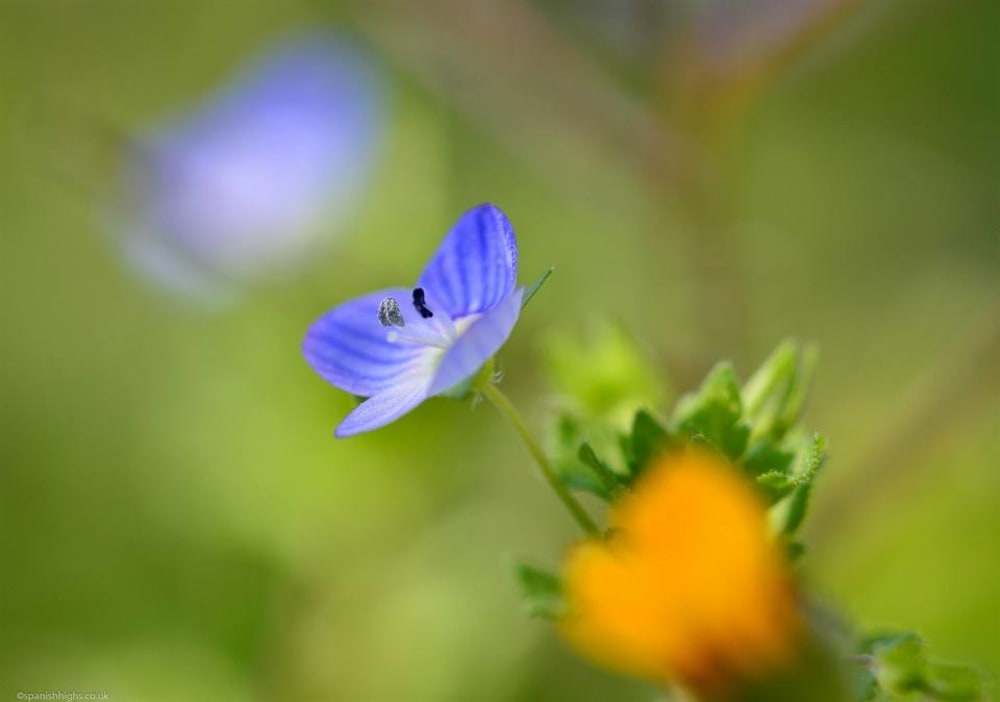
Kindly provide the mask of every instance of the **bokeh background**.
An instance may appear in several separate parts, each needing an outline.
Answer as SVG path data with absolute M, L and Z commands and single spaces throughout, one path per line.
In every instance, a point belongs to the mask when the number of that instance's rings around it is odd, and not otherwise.
M 911 627 L 926 636 L 935 655 L 1000 673 L 1000 309 L 998 305 L 1000 182 L 999 4 L 941 0 L 564 1 L 392 3 L 0 0 L 0 698 L 22 691 L 107 691 L 114 700 L 331 700 L 349 702 L 568 700 L 649 700 L 655 691 L 590 668 L 567 652 L 547 624 L 523 617 L 505 562 L 512 553 L 554 565 L 575 532 L 494 410 L 436 399 L 379 433 L 337 442 L 331 431 L 354 401 L 313 375 L 298 350 L 305 329 L 320 313 L 356 293 L 412 281 L 451 223 L 465 209 L 487 199 L 506 209 L 520 237 L 522 281 L 558 266 L 501 354 L 506 389 L 540 429 L 552 400 L 544 360 L 551 338 L 579 339 L 603 319 L 614 319 L 639 340 L 664 377 L 664 397 L 688 390 L 715 359 L 732 358 L 743 376 L 788 334 L 818 342 L 823 354 L 806 422 L 830 437 L 831 453 L 807 534 L 806 580 L 862 628 Z M 347 218 L 302 265 L 266 280 L 243 281 L 227 303 L 202 302 L 164 290 L 125 259 L 108 215 L 121 205 L 122 175 L 151 126 L 205 102 L 266 48 L 294 32 L 325 27 L 357 37 L 380 80 L 380 135 Z

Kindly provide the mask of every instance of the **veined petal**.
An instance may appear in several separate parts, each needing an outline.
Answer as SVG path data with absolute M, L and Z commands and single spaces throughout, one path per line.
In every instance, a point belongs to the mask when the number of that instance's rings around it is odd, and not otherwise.
M 303 343 L 303 352 L 307 361 L 319 375 L 336 387 L 356 395 L 374 396 L 404 382 L 432 363 L 433 352 L 425 346 L 404 340 L 393 342 L 387 340 L 387 329 L 380 324 L 377 317 L 379 304 L 385 297 L 396 297 L 400 304 L 401 313 L 407 323 L 416 323 L 419 318 L 407 302 L 411 294 L 409 290 L 398 288 L 379 291 L 345 302 L 318 319 L 309 330 Z
M 424 288 L 443 304 L 452 318 L 487 312 L 507 298 L 516 286 L 518 250 L 513 227 L 503 212 L 493 204 L 482 204 L 465 213 L 452 228 L 420 277 L 418 285 Z
M 476 372 L 494 355 L 507 340 L 519 316 L 524 288 L 518 288 L 511 295 L 471 324 L 468 328 L 445 353 L 428 391 L 428 395 L 436 395 L 451 388 Z
M 344 438 L 382 427 L 398 418 L 418 405 L 428 397 L 426 377 L 418 377 L 394 386 L 364 401 L 350 413 L 336 429 L 335 434 L 338 438 Z

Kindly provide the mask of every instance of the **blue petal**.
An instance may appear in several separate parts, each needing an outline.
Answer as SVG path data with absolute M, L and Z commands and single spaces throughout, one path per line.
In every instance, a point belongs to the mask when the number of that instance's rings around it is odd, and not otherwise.
M 416 323 L 416 312 L 405 303 L 411 294 L 409 290 L 399 288 L 380 291 L 348 301 L 332 310 L 315 322 L 309 330 L 303 343 L 303 352 L 307 360 L 317 373 L 336 387 L 356 395 L 373 396 L 406 381 L 426 370 L 428 349 L 424 346 L 404 341 L 391 343 L 386 340 L 387 330 L 378 322 L 377 313 L 380 301 L 388 296 L 396 297 L 401 303 L 401 312 L 408 323 Z
M 335 434 L 338 438 L 344 438 L 381 427 L 393 421 L 417 406 L 428 397 L 426 379 L 418 379 L 397 385 L 365 401 L 352 411 L 336 429 Z
M 384 118 L 380 77 L 367 54 L 345 35 L 299 34 L 271 48 L 193 110 L 179 113 L 145 135 L 129 166 L 127 202 L 135 212 L 127 212 L 122 234 L 131 237 L 135 229 L 153 234 L 206 270 L 223 278 L 246 279 L 270 274 L 308 261 L 308 254 L 345 231 L 374 169 Z
M 510 295 L 516 284 L 518 250 L 512 225 L 502 211 L 493 204 L 482 204 L 465 213 L 453 227 L 420 277 L 418 285 L 424 288 L 443 304 L 453 318 L 489 311 Z
M 475 321 L 455 343 L 445 352 L 428 392 L 429 395 L 435 395 L 448 390 L 477 372 L 500 348 L 507 340 L 519 316 L 524 288 L 518 288 L 500 304 Z

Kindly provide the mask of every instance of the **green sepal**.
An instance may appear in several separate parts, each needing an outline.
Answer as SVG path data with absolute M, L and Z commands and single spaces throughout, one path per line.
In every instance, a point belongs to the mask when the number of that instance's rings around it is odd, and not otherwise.
M 699 390 L 682 398 L 675 412 L 673 426 L 676 432 L 695 442 L 705 443 L 719 450 L 732 460 L 739 460 L 746 450 L 751 428 L 741 420 L 743 408 L 740 390 L 732 364 L 723 362 L 716 365 L 709 373 Z
M 495 357 L 491 357 L 473 374 L 464 380 L 439 394 L 449 399 L 460 400 L 466 399 L 472 392 L 482 388 L 486 385 L 495 381 Z
M 566 611 L 561 579 L 556 575 L 548 571 L 531 566 L 515 559 L 512 563 L 512 572 L 521 597 L 522 605 L 526 613 L 532 617 L 553 620 L 558 618 Z
M 555 266 L 551 266 L 547 269 L 546 269 L 536 282 L 526 289 L 522 297 L 521 306 L 522 311 L 534 296 L 555 270 Z

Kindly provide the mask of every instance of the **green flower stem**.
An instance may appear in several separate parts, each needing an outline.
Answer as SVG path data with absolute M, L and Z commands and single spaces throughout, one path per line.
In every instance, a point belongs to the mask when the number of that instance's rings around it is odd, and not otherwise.
M 479 389 L 510 422 L 536 463 L 545 480 L 584 531 L 590 536 L 599 537 L 602 533 L 598 526 L 559 479 L 552 465 L 541 448 L 532 437 L 520 415 L 507 397 L 491 382 L 480 383 Z

